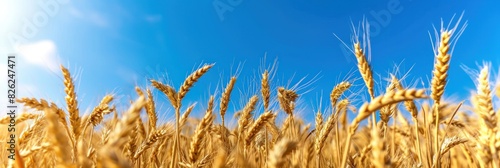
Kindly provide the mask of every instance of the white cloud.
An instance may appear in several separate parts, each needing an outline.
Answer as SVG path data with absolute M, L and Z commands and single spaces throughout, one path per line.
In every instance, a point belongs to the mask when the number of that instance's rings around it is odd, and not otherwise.
M 53 71 L 57 71 L 60 64 L 60 61 L 57 55 L 57 48 L 54 42 L 50 40 L 43 40 L 37 42 L 26 44 L 21 45 L 17 47 L 18 53 L 19 53 L 21 58 L 22 58 L 27 62 L 31 64 L 46 68 Z

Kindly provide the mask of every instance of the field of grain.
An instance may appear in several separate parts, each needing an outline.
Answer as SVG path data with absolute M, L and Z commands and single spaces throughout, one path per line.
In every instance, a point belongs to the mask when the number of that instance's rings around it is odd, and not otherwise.
M 354 53 L 365 90 L 371 98 L 358 107 L 352 106 L 355 95 L 345 95 L 354 83 L 349 80 L 338 83 L 327 97 L 331 103 L 330 112 L 305 112 L 316 116 L 312 124 L 296 116 L 296 100 L 300 96 L 295 90 L 283 87 L 270 88 L 269 70 L 261 74 L 260 83 L 255 83 L 261 94 L 252 96 L 242 108 L 233 116 L 226 115 L 234 86 L 238 78 L 226 76 L 229 81 L 219 97 L 211 96 L 208 102 L 198 102 L 206 107 L 202 118 L 190 118 L 194 105 L 183 104 L 183 99 L 189 92 L 196 82 L 212 70 L 213 64 L 206 64 L 190 74 L 178 88 L 153 80 L 147 88 L 136 87 L 137 94 L 127 111 L 117 111 L 113 102 L 116 95 L 108 95 L 87 115 L 81 115 L 74 80 L 69 70 L 62 66 L 66 106 L 62 108 L 49 100 L 34 98 L 20 98 L 16 101 L 29 110 L 17 117 L 18 136 L 14 159 L 8 159 L 7 145 L 2 145 L 0 152 L 3 167 L 104 167 L 109 168 L 148 167 L 269 167 L 273 168 L 292 167 L 461 167 L 499 168 L 500 163 L 498 152 L 500 148 L 499 116 L 494 106 L 494 96 L 500 98 L 500 86 L 495 86 L 490 82 L 491 70 L 489 66 L 482 66 L 476 79 L 477 91 L 464 103 L 445 102 L 442 98 L 446 85 L 452 49 L 464 27 L 455 26 L 437 31 L 434 68 L 428 89 L 407 87 L 395 74 L 383 87 L 386 91 L 375 95 L 375 87 L 383 83 L 374 83 L 372 69 L 365 53 L 367 40 L 361 40 L 366 33 L 356 34 L 350 47 Z M 175 109 L 175 120 L 160 124 L 153 93 L 163 93 L 168 99 L 168 104 Z M 3 129 L 10 121 L 10 117 L 0 119 Z M 286 117 L 281 123 L 276 120 L 278 114 Z M 1 134 L 2 144 L 6 144 L 6 134 Z M 228 121 L 234 121 L 237 126 L 228 126 Z

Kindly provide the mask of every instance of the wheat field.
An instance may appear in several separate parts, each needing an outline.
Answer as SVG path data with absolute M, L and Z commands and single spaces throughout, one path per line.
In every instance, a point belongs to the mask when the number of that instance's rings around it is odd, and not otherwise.
M 106 95 L 90 114 L 81 115 L 74 81 L 69 70 L 61 66 L 65 94 L 65 107 L 59 106 L 49 100 L 34 98 L 20 98 L 16 100 L 27 110 L 16 119 L 18 137 L 15 152 L 15 159 L 8 159 L 9 152 L 3 144 L 1 148 L 2 167 L 91 167 L 120 168 L 135 167 L 139 168 L 160 167 L 213 167 L 217 168 L 242 167 L 268 167 L 272 168 L 291 167 L 316 167 L 320 168 L 339 167 L 459 167 L 499 168 L 500 163 L 498 152 L 500 148 L 499 116 L 494 106 L 494 97 L 500 98 L 500 86 L 494 86 L 490 81 L 491 66 L 482 66 L 476 79 L 477 90 L 466 103 L 447 102 L 442 99 L 447 82 L 448 70 L 453 47 L 465 27 L 454 27 L 437 31 L 434 68 L 428 89 L 407 87 L 397 76 L 390 74 L 390 79 L 380 93 L 376 95 L 374 81 L 372 69 L 366 55 L 365 40 L 357 40 L 363 35 L 355 34 L 351 45 L 366 92 L 371 97 L 359 107 L 353 105 L 358 98 L 345 95 L 354 83 L 349 80 L 338 83 L 327 97 L 331 103 L 329 112 L 303 112 L 315 118 L 311 124 L 297 116 L 296 102 L 300 95 L 296 90 L 283 87 L 271 88 L 270 71 L 261 74 L 260 83 L 254 83 L 260 90 L 258 95 L 253 95 L 233 117 L 226 114 L 237 77 L 228 77 L 229 81 L 219 97 L 211 96 L 204 106 L 203 118 L 189 117 L 196 105 L 183 105 L 183 100 L 190 90 L 195 84 L 204 74 L 209 73 L 214 64 L 206 64 L 189 75 L 178 89 L 154 79 L 150 81 L 150 87 L 142 88 L 136 87 L 137 94 L 126 111 L 118 111 L 114 104 L 115 95 Z M 153 93 L 163 94 L 168 100 L 167 104 L 175 110 L 175 120 L 161 124 Z M 10 122 L 8 117 L 0 119 L 3 128 Z M 286 117 L 283 121 L 276 121 L 278 114 Z M 229 126 L 228 121 L 234 121 L 237 126 Z M 6 134 L 1 134 L 3 143 Z

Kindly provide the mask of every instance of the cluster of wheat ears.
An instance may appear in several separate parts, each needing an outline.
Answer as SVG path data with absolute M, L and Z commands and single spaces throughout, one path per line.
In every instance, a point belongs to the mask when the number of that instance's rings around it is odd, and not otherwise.
M 234 118 L 236 126 L 227 126 L 225 117 L 232 91 L 237 79 L 232 77 L 222 93 L 218 103 L 214 96 L 210 97 L 203 118 L 189 122 L 194 105 L 182 106 L 183 99 L 196 82 L 212 68 L 213 64 L 203 66 L 190 74 L 178 89 L 155 80 L 150 81 L 152 87 L 162 92 L 168 99 L 175 112 L 175 121 L 159 124 L 152 89 L 136 87 L 137 99 L 132 102 L 128 111 L 118 113 L 113 103 L 114 95 L 108 95 L 87 115 L 80 116 L 74 81 L 67 68 L 61 66 L 64 79 L 66 108 L 62 108 L 44 99 L 20 98 L 16 101 L 32 111 L 19 114 L 17 121 L 19 129 L 15 160 L 8 159 L 4 144 L 1 151 L 3 166 L 14 167 L 203 167 L 274 167 L 414 167 L 500 167 L 500 161 L 497 152 L 500 148 L 499 118 L 493 107 L 493 93 L 489 79 L 490 67 L 484 66 L 477 77 L 477 92 L 471 96 L 471 106 L 462 107 L 462 103 L 450 103 L 442 101 L 453 45 L 465 26 L 458 30 L 456 26 L 451 29 L 445 28 L 437 32 L 434 68 L 429 91 L 422 89 L 406 88 L 395 75 L 391 75 L 385 93 L 375 95 L 372 71 L 363 47 L 365 41 L 353 40 L 353 52 L 357 60 L 359 71 L 371 99 L 358 108 L 353 107 L 351 100 L 342 94 L 351 88 L 352 82 L 344 81 L 333 87 L 329 98 L 331 102 L 331 112 L 316 112 L 314 126 L 305 123 L 296 115 L 295 105 L 299 95 L 296 91 L 282 87 L 271 89 L 269 70 L 261 75 L 259 94 L 251 97 Z M 279 113 L 287 117 L 281 123 L 275 121 Z M 2 118 L 0 122 L 4 125 L 9 122 L 9 118 Z M 500 98 L 500 87 L 496 86 L 496 96 Z M 348 111 L 355 114 L 349 122 Z M 220 123 L 213 122 L 216 117 L 221 117 Z M 273 100 L 280 105 L 272 108 Z M 367 125 L 361 122 L 370 117 Z M 380 119 L 376 122 L 376 113 Z M 470 115 L 471 111 L 478 115 Z

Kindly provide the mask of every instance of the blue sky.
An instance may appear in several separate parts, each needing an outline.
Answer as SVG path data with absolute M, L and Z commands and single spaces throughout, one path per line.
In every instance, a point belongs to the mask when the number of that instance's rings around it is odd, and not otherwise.
M 465 10 L 462 24 L 466 19 L 469 25 L 458 42 L 453 53 L 445 97 L 453 97 L 457 100 L 465 99 L 474 87 L 473 81 L 461 67 L 463 65 L 476 69 L 486 61 L 493 63 L 493 72 L 497 72 L 500 55 L 498 50 L 500 33 L 499 1 L 451 1 L 441 2 L 414 0 L 362 1 L 300 1 L 296 0 L 275 2 L 239 0 L 183 1 L 150 1 L 139 3 L 135 1 L 57 0 L 32 0 L 1 1 L 0 32 L 4 38 L 0 42 L 0 54 L 18 53 L 18 76 L 19 96 L 46 98 L 64 106 L 64 92 L 59 65 L 67 66 L 77 79 L 77 91 L 82 111 L 90 109 L 107 93 L 115 93 L 119 98 L 118 103 L 124 107 L 130 99 L 135 99 L 134 86 L 149 87 L 148 79 L 157 79 L 171 84 L 178 88 L 186 76 L 204 63 L 217 63 L 194 87 L 184 102 L 185 106 L 196 101 L 200 110 L 205 106 L 209 96 L 226 85 L 231 75 L 238 74 L 238 79 L 229 113 L 237 111 L 250 96 L 257 93 L 259 75 L 263 68 L 271 65 L 277 59 L 278 67 L 271 86 L 291 86 L 299 82 L 300 78 L 306 77 L 300 85 L 302 115 L 309 119 L 317 108 L 322 94 L 325 103 L 333 86 L 346 78 L 356 83 L 351 95 L 363 90 L 362 94 L 349 97 L 359 102 L 368 97 L 356 68 L 356 60 L 333 34 L 337 35 L 351 46 L 350 40 L 352 33 L 351 21 L 357 24 L 365 17 L 371 23 L 371 62 L 376 78 L 376 93 L 382 93 L 386 85 L 383 80 L 391 73 L 395 73 L 395 65 L 399 67 L 398 78 L 410 71 L 404 82 L 408 85 L 416 83 L 419 88 L 427 88 L 433 66 L 434 56 L 428 32 L 433 32 L 433 25 L 439 28 L 441 19 L 447 24 L 454 14 L 460 15 Z M 156 92 L 159 111 L 165 120 L 172 119 L 173 115 L 167 100 L 160 92 Z M 5 70 L 5 62 L 0 66 Z M 311 85 L 303 85 L 312 80 Z

